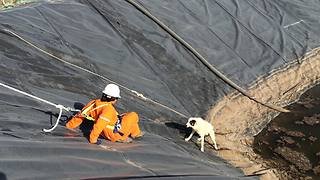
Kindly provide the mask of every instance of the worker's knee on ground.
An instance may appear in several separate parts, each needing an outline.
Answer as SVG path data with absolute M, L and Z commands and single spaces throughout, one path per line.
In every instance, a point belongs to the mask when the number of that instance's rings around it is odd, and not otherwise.
M 72 129 L 78 127 L 82 122 L 83 120 L 84 119 L 75 117 L 73 118 L 66 123 L 66 127 Z
M 122 116 L 123 120 L 130 120 L 132 122 L 138 122 L 139 121 L 139 117 L 137 113 L 135 112 L 130 112 L 126 113 L 123 117 Z

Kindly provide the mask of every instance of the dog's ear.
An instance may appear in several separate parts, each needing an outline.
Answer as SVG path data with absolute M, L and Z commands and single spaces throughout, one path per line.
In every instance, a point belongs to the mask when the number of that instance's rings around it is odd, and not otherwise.
M 196 122 L 196 120 L 191 120 L 190 123 L 191 126 L 194 126 Z

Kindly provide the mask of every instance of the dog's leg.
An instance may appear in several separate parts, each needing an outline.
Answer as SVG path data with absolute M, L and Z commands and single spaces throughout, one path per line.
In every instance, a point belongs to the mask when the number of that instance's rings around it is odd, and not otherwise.
M 216 143 L 214 131 L 213 131 L 210 133 L 209 134 L 214 145 L 214 147 L 217 151 L 218 149 L 217 144 Z
M 185 138 L 185 141 L 189 141 L 194 134 L 195 132 L 195 130 L 192 130 L 192 131 L 188 138 Z
M 204 152 L 204 138 L 205 140 L 204 136 L 201 136 L 201 151 Z

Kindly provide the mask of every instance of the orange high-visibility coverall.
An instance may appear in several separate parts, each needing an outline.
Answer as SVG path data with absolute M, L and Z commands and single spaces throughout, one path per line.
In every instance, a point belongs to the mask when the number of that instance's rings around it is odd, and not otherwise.
M 114 133 L 112 128 L 117 122 L 118 116 L 117 118 L 118 113 L 111 102 L 103 102 L 99 100 L 93 100 L 86 105 L 82 110 L 82 111 L 89 107 L 94 103 L 94 104 L 90 111 L 86 114 L 95 119 L 95 123 L 91 132 L 89 139 L 90 143 L 96 143 L 99 136 L 102 135 L 106 138 L 113 142 L 120 140 L 125 141 L 130 134 L 133 138 L 137 136 L 141 133 L 138 123 L 139 119 L 137 112 L 129 112 L 122 115 L 121 129 L 119 131 L 124 135 L 120 135 L 120 133 Z M 81 112 L 80 112 L 70 120 L 65 126 L 72 129 L 78 127 L 82 122 L 86 118 L 81 115 Z

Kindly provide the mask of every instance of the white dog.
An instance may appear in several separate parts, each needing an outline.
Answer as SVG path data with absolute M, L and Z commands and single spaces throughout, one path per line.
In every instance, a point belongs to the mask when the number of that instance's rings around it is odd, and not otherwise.
M 215 139 L 215 133 L 212 125 L 208 122 L 201 118 L 197 117 L 191 117 L 190 119 L 189 117 L 187 124 L 186 123 L 187 128 L 191 127 L 192 128 L 192 132 L 188 138 L 185 138 L 185 141 L 189 141 L 196 131 L 199 134 L 200 138 L 198 138 L 198 141 L 202 140 L 201 141 L 201 151 L 204 152 L 204 139 L 206 135 L 209 135 L 211 138 L 215 149 L 218 150 L 218 148 Z

